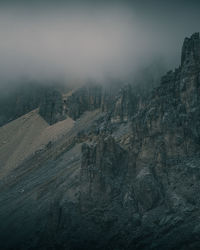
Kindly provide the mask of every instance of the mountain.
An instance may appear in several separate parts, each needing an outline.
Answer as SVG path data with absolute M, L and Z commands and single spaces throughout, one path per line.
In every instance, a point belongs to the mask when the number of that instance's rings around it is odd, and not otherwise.
M 200 153 L 200 40 L 199 33 L 195 33 L 183 43 L 180 66 L 162 77 L 160 84 L 151 91 L 146 91 L 138 86 L 129 84 L 122 86 L 120 90 L 106 89 L 96 84 L 88 84 L 80 88 L 63 92 L 58 89 L 52 89 L 43 96 L 36 109 L 0 127 L 0 158 L 2 162 L 0 172 L 0 244 L 2 249 L 144 249 L 198 249 L 200 245 Z

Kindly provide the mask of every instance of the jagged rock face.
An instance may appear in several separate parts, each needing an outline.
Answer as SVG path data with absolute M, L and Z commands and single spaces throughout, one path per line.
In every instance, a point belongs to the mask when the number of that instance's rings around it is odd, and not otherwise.
M 136 152 L 140 154 L 142 159 L 145 157 L 151 159 L 155 159 L 155 153 L 161 158 L 176 156 L 183 156 L 186 154 L 198 153 L 199 149 L 200 134 L 199 127 L 200 121 L 199 116 L 200 108 L 200 100 L 199 95 L 200 91 L 199 70 L 192 72 L 185 71 L 184 65 L 173 72 L 170 72 L 162 78 L 160 86 L 154 90 L 148 104 L 139 111 L 133 121 L 134 138 L 133 143 Z M 139 150 L 136 146 L 138 140 L 141 141 Z M 197 60 L 195 68 L 199 69 L 199 63 Z M 190 44 L 193 39 L 193 35 L 190 40 L 186 40 Z M 189 58 L 184 60 L 192 60 L 189 53 Z M 183 54 L 187 54 L 184 49 L 183 50 Z M 154 147 L 153 152 L 151 144 Z
M 97 85 L 89 85 L 78 89 L 65 99 L 62 98 L 60 92 L 53 90 L 49 90 L 40 106 L 40 115 L 50 124 L 56 123 L 58 121 L 64 119 L 67 115 L 75 120 L 79 118 L 84 112 L 88 111 L 92 111 L 97 109 L 101 109 L 102 111 L 112 115 L 112 122 L 124 122 L 130 120 L 131 116 L 135 113 L 137 108 L 139 96 L 135 94 L 134 90 L 130 84 L 122 88 L 118 94 L 112 93 L 107 89 Z
M 112 119 L 111 117 L 112 122 L 125 122 L 129 120 L 135 114 L 138 107 L 139 101 L 139 96 L 133 91 L 135 90 L 131 85 L 127 85 L 121 89 L 114 103 L 114 106 L 112 114 Z
M 199 33 L 195 33 L 190 37 L 192 38 L 186 38 L 183 45 L 182 50 L 181 62 L 181 66 L 190 65 L 194 65 L 198 64 L 199 66 L 200 60 L 200 40 Z
M 66 106 L 67 113 L 71 118 L 75 120 L 81 116 L 85 111 L 91 111 L 100 108 L 101 104 L 102 92 L 102 88 L 99 86 L 87 86 L 79 89 L 69 97 L 67 99 L 65 104 Z
M 95 144 L 88 144 L 84 143 L 82 146 L 82 153 L 81 176 L 81 204 L 82 208 L 88 206 L 88 201 L 93 207 L 97 207 L 99 204 L 111 202 L 113 198 L 117 196 L 121 191 L 120 189 L 122 185 L 127 169 L 127 152 L 120 147 L 115 141 L 112 137 L 106 137 L 100 136 Z
M 105 112 L 109 114 L 113 108 L 115 98 L 115 94 L 110 91 L 104 91 L 103 96 L 102 94 L 101 108 L 102 112 Z
M 132 138 L 132 145 L 125 153 L 128 163 L 123 166 L 125 170 L 121 174 L 124 180 L 120 186 L 120 190 L 115 198 L 109 198 L 106 203 L 107 191 L 103 190 L 105 199 L 101 199 L 102 193 L 99 176 L 95 177 L 91 173 L 92 169 L 101 169 L 96 158 L 96 145 L 84 145 L 82 167 L 86 183 L 81 190 L 81 201 L 84 205 L 84 211 L 89 211 L 92 216 L 96 217 L 94 207 L 106 206 L 113 214 L 118 214 L 122 209 L 130 222 L 128 226 L 123 226 L 123 230 L 127 230 L 131 234 L 121 239 L 115 239 L 115 243 L 108 241 L 106 247 L 115 247 L 122 243 L 124 249 L 183 249 L 187 245 L 188 249 L 196 249 L 200 241 L 195 237 L 199 231 L 195 217 L 199 207 L 199 195 L 197 191 L 199 187 L 199 148 L 200 139 L 199 129 L 200 115 L 199 110 L 200 104 L 199 97 L 200 89 L 199 74 L 200 70 L 198 57 L 194 56 L 199 45 L 200 40 L 198 35 L 194 35 L 185 41 L 183 48 L 182 65 L 173 72 L 169 72 L 162 78 L 160 86 L 155 89 L 150 97 L 142 105 L 140 98 L 134 100 L 136 105 L 131 103 L 131 90 L 127 88 L 120 92 L 110 116 L 110 124 L 117 122 L 125 122 L 132 117 L 132 132 L 128 132 Z M 114 222 L 109 230 L 105 234 L 115 231 L 114 227 L 120 228 L 124 222 L 121 218 L 118 222 Z M 115 177 L 109 181 L 112 187 L 116 186 L 119 178 Z M 107 158 L 101 150 L 102 160 Z M 105 176 L 113 176 L 108 171 Z M 112 219 L 109 214 L 106 220 Z M 123 235 L 118 230 L 117 235 Z M 94 199 L 93 195 L 100 198 Z
M 181 66 L 174 71 L 170 71 L 162 78 L 159 86 L 152 91 L 151 95 L 147 98 L 137 93 L 135 88 L 131 86 L 126 86 L 115 96 L 110 99 L 108 94 L 103 94 L 100 88 L 84 88 L 80 89 L 69 96 L 64 104 L 60 95 L 54 92 L 47 96 L 51 100 L 45 101 L 45 113 L 49 122 L 58 120 L 63 111 L 63 104 L 67 114 L 77 120 L 74 127 L 60 140 L 39 152 L 26 161 L 12 172 L 12 176 L 1 182 L 7 185 L 2 189 L 0 219 L 10 238 L 10 218 L 16 218 L 17 223 L 24 222 L 28 231 L 25 238 L 15 229 L 15 240 L 13 245 L 23 249 L 128 249 L 199 249 L 200 243 L 199 213 L 200 209 L 200 129 L 200 101 L 199 34 L 185 40 L 182 51 L 182 59 Z M 84 120 L 84 111 L 95 110 L 88 118 Z M 33 219 L 27 215 L 32 204 L 34 204 Z M 13 206 L 9 206 L 11 196 Z M 34 228 L 33 220 L 38 222 Z
M 135 179 L 133 187 L 134 187 L 135 198 L 138 202 L 138 209 L 142 212 L 147 211 L 157 206 L 159 201 L 161 197 L 161 193 L 160 188 L 158 183 L 154 177 L 152 171 L 147 167 L 145 167 L 140 170 Z
M 59 84 L 56 89 L 51 84 L 37 83 L 27 82 L 15 87 L 13 90 L 8 90 L 4 96 L 0 95 L 0 126 L 4 125 L 9 122 L 35 109 L 40 108 L 40 114 L 47 122 L 51 124 L 55 123 L 60 120 L 66 118 L 66 114 L 63 108 L 63 103 L 61 93 L 61 91 L 68 91 L 68 88 L 62 84 Z
M 40 115 L 51 125 L 57 122 L 66 118 L 66 114 L 63 111 L 63 101 L 61 93 L 59 91 L 49 88 L 49 89 L 46 93 L 40 105 L 39 112 Z
M 4 93 L 4 96 L 0 95 L 0 126 L 2 126 L 10 121 L 11 121 L 33 110 L 34 109 L 38 108 L 39 105 L 41 101 L 44 97 L 46 89 L 43 85 L 34 83 L 28 83 L 20 85 L 13 90 L 9 90 L 7 94 Z

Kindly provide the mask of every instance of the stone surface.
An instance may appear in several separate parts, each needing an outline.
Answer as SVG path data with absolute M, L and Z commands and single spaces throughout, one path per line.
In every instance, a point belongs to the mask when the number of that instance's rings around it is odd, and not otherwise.
M 88 85 L 88 86 L 83 87 L 74 92 L 71 96 L 68 97 L 65 104 L 66 106 L 67 113 L 71 118 L 75 120 L 81 116 L 85 111 L 91 111 L 100 108 L 101 104 L 102 92 L 102 88 L 99 86 L 93 86 Z
M 45 92 L 45 88 L 43 85 L 36 83 L 25 83 L 20 85 L 12 90 L 2 91 L 2 93 L 0 93 L 0 126 L 2 126 L 7 123 L 33 110 L 37 108 L 38 108 L 39 105 L 44 96 Z
M 60 138 L 33 155 L 1 179 L 0 186 L 0 219 L 1 223 L 0 234 L 1 238 L 0 243 L 2 249 L 16 248 L 21 249 L 153 249 L 200 249 L 200 220 L 199 216 L 200 208 L 200 103 L 200 69 L 199 48 L 200 40 L 198 34 L 194 34 L 184 42 L 180 67 L 163 76 L 160 83 L 148 96 L 144 95 L 132 85 L 124 85 L 117 95 L 111 95 L 98 87 L 85 87 L 75 91 L 63 102 L 62 96 L 56 94 L 49 95 L 50 103 L 55 102 L 53 107 L 46 101 L 46 113 L 50 123 L 60 119 L 59 115 L 64 113 L 75 119 L 74 126 Z
M 50 88 L 46 91 L 46 92 L 44 97 L 40 104 L 39 110 L 39 114 L 51 125 L 66 118 L 66 114 L 64 112 L 63 108 L 64 104 L 63 103 L 62 94 L 58 91 L 54 89 Z

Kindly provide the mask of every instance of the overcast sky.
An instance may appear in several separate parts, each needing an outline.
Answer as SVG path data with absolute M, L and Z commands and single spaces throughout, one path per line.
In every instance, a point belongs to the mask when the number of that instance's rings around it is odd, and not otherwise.
M 129 79 L 138 69 L 151 63 L 160 60 L 166 63 L 168 69 L 179 65 L 180 61 L 181 46 L 185 37 L 191 35 L 192 33 L 200 30 L 200 1 L 177 1 L 158 1 L 154 0 L 138 1 L 58 1 L 8 1 L 0 1 L 0 85 L 8 81 L 17 81 L 22 77 L 26 77 L 34 79 L 40 79 L 73 78 L 77 79 L 94 78 L 102 79 L 106 76 L 118 77 L 122 79 Z

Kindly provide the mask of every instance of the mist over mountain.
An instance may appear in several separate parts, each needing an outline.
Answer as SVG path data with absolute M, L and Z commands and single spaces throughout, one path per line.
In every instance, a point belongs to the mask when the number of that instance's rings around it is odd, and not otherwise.
M 1 1 L 0 18 L 1 41 L 0 46 L 0 69 L 1 85 L 10 83 L 10 85 L 20 81 L 24 77 L 30 80 L 38 80 L 46 82 L 51 81 L 56 81 L 61 78 L 65 81 L 73 80 L 83 82 L 90 77 L 103 83 L 107 77 L 111 77 L 118 78 L 123 81 L 132 81 L 134 75 L 139 69 L 162 60 L 167 70 L 179 65 L 180 61 L 180 49 L 183 37 L 187 36 L 198 29 L 199 18 L 198 11 L 199 4 L 195 1 L 175 1 L 171 2 L 149 1 L 105 1 L 97 2 L 88 1 L 84 2 L 78 1 L 58 1 L 58 3 L 42 1 L 34 1 L 34 3 L 22 1 L 15 3 L 11 1 L 5 3 Z
M 0 1 L 0 189 L 0 249 L 7 250 L 85 250 L 193 250 L 200 249 L 200 76 L 200 57 L 199 10 L 200 4 L 196 1 L 160 1 L 156 0 L 142 1 L 94 1 L 50 1 L 43 0 L 27 1 L 23 0 L 15 1 Z

